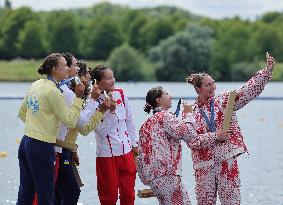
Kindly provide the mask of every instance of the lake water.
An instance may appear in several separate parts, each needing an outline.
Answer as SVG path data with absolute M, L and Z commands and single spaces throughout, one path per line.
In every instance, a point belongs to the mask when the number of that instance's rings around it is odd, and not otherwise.
M 255 100 L 238 112 L 239 122 L 244 135 L 246 144 L 249 150 L 249 155 L 243 155 L 239 157 L 239 161 L 241 180 L 242 205 L 283 205 L 283 113 L 283 100 Z M 0 100 L 0 130 L 2 130 L 0 136 L 0 152 L 5 152 L 8 156 L 0 158 L 0 205 L 9 204 L 15 204 L 17 198 L 17 194 L 19 182 L 19 172 L 17 154 L 18 144 L 16 141 L 23 135 L 24 125 L 16 116 L 21 102 L 21 100 Z M 85 137 L 79 137 L 79 153 L 81 162 L 80 171 L 85 185 L 82 190 L 79 202 L 85 205 L 90 205 L 99 204 L 96 187 L 95 160 L 95 147 L 96 149 L 94 134 Z M 129 97 L 144 97 L 148 89 L 157 85 L 161 85 L 173 96 L 184 96 L 196 97 L 195 93 L 192 87 L 184 83 L 117 83 L 117 86 L 123 88 Z M 196 204 L 194 189 L 195 184 L 193 174 L 190 152 L 185 145 L 183 147 L 183 180 L 188 190 L 193 205 Z M 31 83 L 0 83 L 0 95 L 19 95 L 23 97 Z M 137 130 L 145 119 L 149 117 L 143 112 L 144 100 L 129 100 L 135 117 Z M 283 83 L 274 83 L 268 83 L 261 97 L 283 97 Z M 243 83 L 218 83 L 217 92 L 234 89 Z M 144 199 L 136 198 L 136 205 L 153 205 L 158 204 L 156 198 Z M 136 189 L 146 188 L 137 177 L 136 185 Z M 175 108 L 177 101 L 175 100 L 173 106 Z

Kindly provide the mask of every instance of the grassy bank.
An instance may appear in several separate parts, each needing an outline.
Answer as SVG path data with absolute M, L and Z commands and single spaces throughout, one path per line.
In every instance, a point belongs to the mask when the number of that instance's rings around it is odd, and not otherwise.
M 0 61 L 0 81 L 33 81 L 39 79 L 41 76 L 37 73 L 37 69 L 38 69 L 42 62 L 42 60 L 13 60 L 11 61 Z M 96 61 L 86 61 L 87 64 L 91 67 L 93 67 L 98 64 L 104 63 L 106 62 Z
M 41 62 L 36 60 L 15 60 L 11 61 L 0 61 L 0 80 L 3 81 L 32 81 L 39 78 L 40 76 L 37 72 L 37 68 L 39 67 Z
M 40 78 L 40 76 L 37 72 L 37 70 L 40 65 L 42 61 L 43 60 L 13 60 L 11 61 L 0 61 L 0 81 L 33 81 Z M 154 73 L 154 67 L 151 63 L 147 62 L 144 62 L 143 69 L 143 73 L 146 81 L 155 81 L 156 79 Z M 275 71 L 272 78 L 274 80 L 278 80 L 283 79 L 283 63 L 277 63 L 276 66 Z M 90 67 L 94 67 L 95 65 L 102 64 L 107 64 L 107 62 L 99 61 L 86 61 L 86 62 L 89 66 Z M 264 61 L 262 64 L 261 62 L 261 67 L 265 66 L 264 65 Z
M 37 70 L 42 62 L 42 60 L 23 60 L 1 61 L 0 59 L 0 81 L 32 81 L 36 80 L 40 78 L 40 76 L 37 72 Z M 143 73 L 146 81 L 155 81 L 154 71 L 153 66 L 152 64 L 148 62 L 144 62 L 143 65 Z M 90 61 L 85 61 L 89 67 L 93 68 L 94 67 L 99 64 L 107 64 L 107 62 L 103 61 L 96 61 L 88 60 Z

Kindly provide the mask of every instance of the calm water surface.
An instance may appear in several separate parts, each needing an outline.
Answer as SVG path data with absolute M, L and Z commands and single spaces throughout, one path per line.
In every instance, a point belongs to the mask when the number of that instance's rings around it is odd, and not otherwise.
M 242 196 L 242 205 L 283 205 L 283 101 L 267 101 L 257 100 L 252 102 L 238 112 L 239 122 L 244 135 L 246 144 L 249 150 L 249 155 L 244 155 L 239 157 L 239 162 L 242 186 L 241 188 Z M 0 152 L 7 152 L 7 157 L 0 158 L 0 205 L 15 204 L 19 182 L 19 172 L 17 154 L 18 145 L 15 141 L 23 135 L 24 125 L 16 116 L 21 102 L 20 100 L 0 100 L 0 140 Z M 79 202 L 85 205 L 93 205 L 98 204 L 98 200 L 96 188 L 95 159 L 95 136 L 91 133 L 88 137 L 79 137 L 79 153 L 81 162 L 80 171 L 85 184 L 82 190 Z M 168 92 L 174 96 L 187 96 L 196 97 L 195 93 L 193 89 L 184 83 L 117 83 L 118 86 L 124 89 L 127 95 L 131 97 L 144 97 L 148 89 L 157 85 L 162 85 Z M 190 152 L 185 145 L 183 147 L 183 174 L 184 182 L 189 192 L 191 199 L 193 205 L 196 204 L 194 189 L 195 184 L 194 181 Z M 11 94 L 23 96 L 31 83 L 0 83 L 0 95 L 11 95 Z M 135 117 L 137 130 L 145 119 L 149 117 L 143 112 L 144 100 L 132 100 L 130 101 Z M 266 97 L 274 96 L 279 97 L 283 96 L 283 83 L 269 83 L 261 96 Z M 234 89 L 243 83 L 217 83 L 217 92 Z M 149 199 L 142 199 L 136 198 L 136 205 L 154 205 L 158 203 L 155 198 Z M 137 178 L 136 189 L 146 188 Z M 175 100 L 172 108 L 175 108 L 177 102 Z

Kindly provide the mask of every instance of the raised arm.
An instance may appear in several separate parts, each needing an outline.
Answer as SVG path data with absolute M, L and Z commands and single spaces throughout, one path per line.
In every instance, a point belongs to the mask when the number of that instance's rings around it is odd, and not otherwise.
M 59 120 L 63 122 L 66 126 L 71 128 L 75 128 L 79 118 L 81 109 L 83 104 L 83 99 L 78 98 L 76 97 L 70 109 L 68 107 L 64 101 L 63 97 L 59 90 L 57 89 L 52 89 L 48 92 L 47 99 L 47 100 L 51 108 Z
M 99 102 L 97 102 L 91 98 L 84 109 L 81 111 L 80 115 L 79 120 L 76 127 L 78 129 L 83 129 L 83 127 L 89 123 L 92 117 L 95 113 L 97 109 L 99 104 L 97 103 Z
M 105 132 L 115 126 L 116 121 L 117 123 L 117 118 L 115 113 L 106 112 L 109 108 L 111 103 L 108 98 L 106 103 L 106 101 L 105 101 L 99 106 L 98 102 L 97 102 L 92 99 L 91 99 L 84 110 L 81 113 L 79 120 L 77 124 L 77 129 L 81 134 L 85 136 L 89 134 L 91 131 L 95 130 L 98 132 Z
M 103 120 L 104 113 L 100 112 L 101 111 L 96 111 L 91 117 L 89 121 L 85 124 L 81 124 L 81 126 L 77 126 L 79 125 L 77 124 L 76 128 L 78 132 L 84 136 L 86 136 L 87 135 L 97 127 L 100 122 L 101 124 L 102 118 Z
M 273 69 L 275 62 L 274 58 L 268 54 L 266 57 L 267 57 L 267 67 L 257 72 L 256 75 L 251 78 L 245 85 L 241 87 L 236 90 L 237 94 L 236 101 L 234 109 L 235 111 L 241 109 L 251 101 L 261 94 L 264 89 L 265 85 L 270 81 L 272 74 Z M 227 96 L 226 95 L 225 101 L 227 100 Z
M 164 115 L 164 129 L 166 133 L 170 135 L 170 137 L 180 140 L 189 141 L 194 137 L 197 135 L 197 134 L 191 123 L 195 123 L 194 122 L 193 118 L 190 118 L 188 117 L 181 121 L 172 113 L 168 112 L 167 111 Z
M 83 113 L 89 116 L 86 117 L 88 118 L 84 120 L 84 124 L 81 123 L 79 127 L 77 123 L 77 129 L 81 134 L 85 136 L 89 134 L 89 133 L 97 128 L 99 123 L 101 123 L 103 119 L 104 115 L 109 108 L 111 103 L 111 100 L 108 98 L 106 98 L 104 102 L 97 108 L 94 108 L 97 106 L 95 106 L 88 112 Z M 90 113 L 92 114 L 90 120 L 89 119 L 88 121 Z M 85 117 L 81 115 L 80 118 L 83 117 L 81 118 Z M 95 110 L 94 114 L 93 111 L 93 110 Z

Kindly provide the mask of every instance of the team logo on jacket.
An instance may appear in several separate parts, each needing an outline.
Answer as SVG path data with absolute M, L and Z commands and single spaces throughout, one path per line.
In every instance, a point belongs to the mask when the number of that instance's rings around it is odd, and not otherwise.
M 122 102 L 121 98 L 120 100 L 119 98 L 116 102 L 117 105 L 120 105 Z
M 27 101 L 26 99 L 27 106 L 32 112 L 33 115 L 39 111 L 39 104 L 38 100 L 36 96 L 28 96 Z

